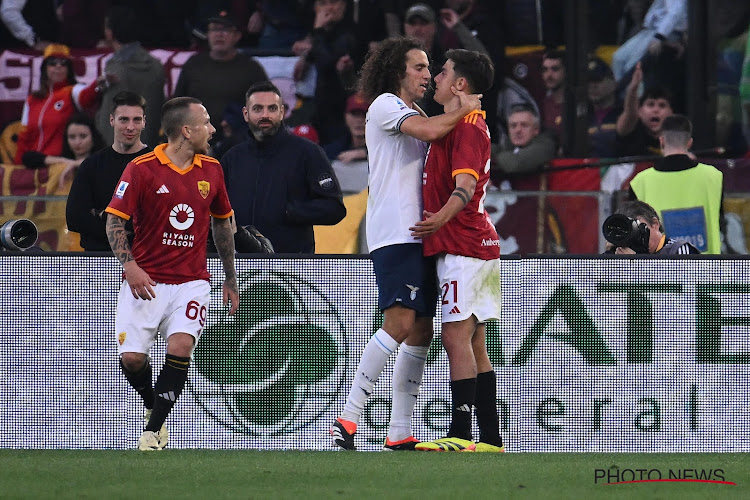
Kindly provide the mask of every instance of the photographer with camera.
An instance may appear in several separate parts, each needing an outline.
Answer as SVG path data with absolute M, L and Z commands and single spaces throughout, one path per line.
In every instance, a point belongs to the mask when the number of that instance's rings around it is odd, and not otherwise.
M 603 235 L 608 242 L 605 254 L 629 255 L 636 254 L 683 255 L 694 254 L 700 254 L 699 250 L 686 240 L 669 238 L 664 232 L 661 222 L 654 208 L 645 202 L 636 200 L 623 202 L 615 213 L 607 218 L 602 227 Z

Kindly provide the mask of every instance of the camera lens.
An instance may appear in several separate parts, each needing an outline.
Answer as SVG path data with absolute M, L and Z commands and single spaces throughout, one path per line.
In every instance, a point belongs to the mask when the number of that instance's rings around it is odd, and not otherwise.
M 20 251 L 31 247 L 36 243 L 38 236 L 37 228 L 31 220 L 25 219 L 16 219 L 5 222 L 0 229 L 0 244 L 4 247 L 10 250 L 16 250 Z
M 602 231 L 605 239 L 616 246 L 626 246 L 625 243 L 627 243 L 633 234 L 634 228 L 633 220 L 622 214 L 613 214 L 606 219 L 602 227 Z

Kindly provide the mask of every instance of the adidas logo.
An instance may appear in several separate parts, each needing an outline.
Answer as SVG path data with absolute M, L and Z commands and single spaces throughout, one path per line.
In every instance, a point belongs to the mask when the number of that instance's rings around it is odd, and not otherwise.
M 467 404 L 464 404 L 456 408 L 457 411 L 467 412 L 471 412 L 471 406 Z
M 173 391 L 168 391 L 170 392 L 158 394 L 160 395 L 158 396 L 169 401 L 175 402 L 177 398 Z
M 460 311 L 458 307 L 456 306 L 454 306 L 449 312 L 449 314 L 460 314 Z
M 163 184 L 162 184 L 160 188 L 155 192 L 158 194 L 166 194 L 170 192 L 167 187 Z

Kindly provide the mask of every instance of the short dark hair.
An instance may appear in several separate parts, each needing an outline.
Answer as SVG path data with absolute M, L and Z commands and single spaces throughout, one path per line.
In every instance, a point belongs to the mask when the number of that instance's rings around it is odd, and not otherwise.
M 664 228 L 657 212 L 652 206 L 645 202 L 638 200 L 624 201 L 617 209 L 615 213 L 621 214 L 634 219 L 641 217 L 651 222 L 655 219 L 659 222 L 659 228 L 660 232 L 664 233 Z
M 111 115 L 112 113 L 113 115 L 117 107 L 122 106 L 140 106 L 145 114 L 146 108 L 146 101 L 144 97 L 134 92 L 128 91 L 120 91 L 112 97 Z
M 639 106 L 643 105 L 647 99 L 665 99 L 672 107 L 672 95 L 670 91 L 664 87 L 660 86 L 652 86 L 647 88 L 646 88 L 643 94 L 639 100 Z
M 542 60 L 551 59 L 560 60 L 563 67 L 565 67 L 565 50 L 552 49 L 545 52 L 543 56 Z
M 664 137 L 665 146 L 675 148 L 687 148 L 692 135 L 692 125 L 690 121 L 686 116 L 679 114 L 676 114 L 663 118 L 660 135 Z
M 669 131 L 687 133 L 690 137 L 692 134 L 692 125 L 690 121 L 686 116 L 679 114 L 674 114 L 663 119 L 661 130 L 665 132 Z
M 245 103 L 249 99 L 252 94 L 262 92 L 272 92 L 278 95 L 283 100 L 280 90 L 269 80 L 264 80 L 266 81 L 261 81 L 254 84 L 249 87 L 245 94 Z
M 369 52 L 366 60 L 360 72 L 359 79 L 359 90 L 366 100 L 372 101 L 383 93 L 390 93 L 397 94 L 400 88 L 400 83 L 406 73 L 406 65 L 407 53 L 411 50 L 415 49 L 424 51 L 422 44 L 416 40 L 399 36 L 386 39 L 377 45 L 375 49 Z
M 201 100 L 191 97 L 177 97 L 171 99 L 164 103 L 161 110 L 161 125 L 164 132 L 168 139 L 173 139 L 178 136 L 182 127 L 188 124 L 189 109 L 191 104 L 202 104 Z
M 118 5 L 109 10 L 105 19 L 105 26 L 111 30 L 113 35 L 114 39 L 123 44 L 131 43 L 139 40 L 139 21 L 133 8 L 127 5 Z
M 454 62 L 454 72 L 459 76 L 466 78 L 472 93 L 482 93 L 491 88 L 494 81 L 494 66 L 490 58 L 485 54 L 479 52 L 462 49 L 451 49 L 446 52 L 445 57 Z

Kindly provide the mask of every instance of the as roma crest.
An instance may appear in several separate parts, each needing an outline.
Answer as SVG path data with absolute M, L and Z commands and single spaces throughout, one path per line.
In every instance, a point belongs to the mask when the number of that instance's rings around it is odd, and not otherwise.
M 209 193 L 210 189 L 210 183 L 206 181 L 200 181 L 197 183 L 199 192 L 204 199 L 206 199 Z

